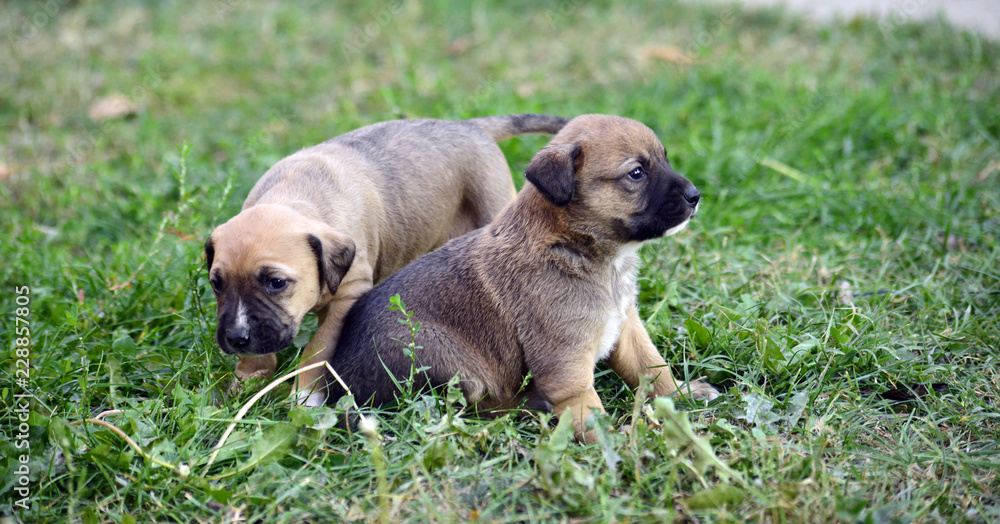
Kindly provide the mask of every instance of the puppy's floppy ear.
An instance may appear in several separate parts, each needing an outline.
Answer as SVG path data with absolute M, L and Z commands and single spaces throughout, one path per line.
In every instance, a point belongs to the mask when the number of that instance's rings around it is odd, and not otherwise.
M 528 165 L 525 172 L 526 179 L 536 186 L 543 195 L 558 208 L 568 205 L 573 195 L 575 186 L 574 175 L 582 148 L 577 144 L 550 144 L 541 149 L 534 157 Z
M 349 236 L 335 231 L 330 227 L 318 234 L 307 234 L 306 238 L 316 257 L 319 271 L 319 279 L 321 288 L 325 285 L 331 295 L 335 294 L 344 276 L 350 268 L 355 255 L 355 244 Z
M 213 240 L 212 240 L 211 236 L 206 240 L 205 245 L 206 267 L 210 272 L 213 263 L 215 252 Z

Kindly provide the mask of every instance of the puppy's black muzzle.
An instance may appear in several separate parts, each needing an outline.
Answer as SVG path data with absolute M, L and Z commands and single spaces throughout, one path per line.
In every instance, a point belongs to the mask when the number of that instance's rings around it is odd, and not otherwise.
M 219 310 L 217 334 L 217 343 L 226 354 L 259 355 L 278 352 L 291 344 L 298 326 L 284 319 L 283 311 L 275 311 L 271 308 L 263 307 L 251 298 L 245 296 L 238 299 L 226 300 L 226 305 Z M 248 306 L 243 321 L 238 320 L 236 307 L 230 304 L 239 304 L 241 299 Z

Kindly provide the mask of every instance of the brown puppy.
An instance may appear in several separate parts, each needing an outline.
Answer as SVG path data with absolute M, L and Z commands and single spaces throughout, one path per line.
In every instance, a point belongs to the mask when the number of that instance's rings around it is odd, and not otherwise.
M 227 353 L 240 355 L 237 376 L 272 376 L 277 362 L 273 353 L 290 345 L 307 311 L 317 311 L 320 326 L 303 353 L 302 366 L 328 359 L 338 338 L 345 314 L 359 296 L 412 260 L 453 238 L 487 224 L 516 194 L 506 160 L 495 142 L 523 133 L 556 133 L 567 119 L 536 115 L 511 115 L 456 121 L 424 120 L 398 120 L 371 125 L 295 153 L 276 164 L 255 185 L 239 214 L 213 231 L 205 246 L 211 284 L 218 300 L 218 344 Z M 322 404 L 321 369 L 297 377 L 295 391 L 299 401 L 312 405 Z
M 529 164 L 525 173 L 530 182 L 490 225 L 452 241 L 401 270 L 360 299 L 347 315 L 347 324 L 331 363 L 359 402 L 391 403 L 397 390 L 385 369 L 401 380 L 409 375 L 412 362 L 402 353 L 400 340 L 409 340 L 407 326 L 397 323 L 399 313 L 386 310 L 391 295 L 398 293 L 421 326 L 417 339 L 416 366 L 429 368 L 414 377 L 416 387 L 441 386 L 457 373 L 465 397 L 480 409 L 511 408 L 526 400 L 530 406 L 552 405 L 557 414 L 573 413 L 577 439 L 592 441 L 584 423 L 592 409 L 604 410 L 594 388 L 595 363 L 604 360 L 633 388 L 644 374 L 654 375 L 655 395 L 670 395 L 679 387 L 645 330 L 635 307 L 640 243 L 682 230 L 696 212 L 700 195 L 693 184 L 670 168 L 663 146 L 651 130 L 636 121 L 614 116 L 586 115 L 572 120 Z M 683 389 L 697 398 L 714 398 L 719 393 L 707 383 L 691 382 Z M 328 403 L 334 403 L 345 391 L 330 380 Z M 532 378 L 525 392 L 520 389 L 529 372 Z

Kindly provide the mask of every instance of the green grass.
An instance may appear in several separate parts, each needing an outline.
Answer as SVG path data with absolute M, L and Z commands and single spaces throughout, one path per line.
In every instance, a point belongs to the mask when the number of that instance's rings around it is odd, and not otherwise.
M 692 7 L 664 1 L 623 6 L 607 2 L 369 3 L 353 7 L 222 0 L 200 3 L 54 2 L 4 3 L 0 20 L 0 162 L 12 173 L 0 181 L 3 443 L 2 515 L 13 517 L 20 441 L 30 444 L 29 508 L 15 513 L 29 522 L 139 522 L 460 521 L 470 520 L 879 522 L 994 521 L 1000 517 L 1000 349 L 1000 79 L 1000 45 L 937 23 L 885 26 L 858 20 L 821 27 L 777 11 Z M 454 398 L 410 397 L 397 411 L 380 413 L 378 436 L 347 433 L 333 426 L 336 410 L 290 408 L 284 384 L 253 405 L 211 467 L 207 460 L 228 425 L 264 383 L 232 391 L 234 361 L 214 344 L 214 304 L 203 266 L 202 243 L 213 227 L 234 215 L 259 175 L 286 154 L 359 126 L 400 116 L 458 118 L 512 112 L 621 114 L 647 123 L 667 145 L 673 164 L 703 191 L 703 209 L 686 233 L 644 247 L 640 305 L 651 335 L 680 377 L 705 376 L 727 392 L 711 405 L 646 406 L 608 370 L 600 370 L 597 387 L 609 410 L 602 433 L 599 445 L 579 446 L 544 415 L 481 420 L 464 414 Z M 20 438 L 16 416 L 16 286 L 30 286 L 30 432 Z M 91 102 L 113 93 L 124 93 L 140 107 L 133 117 L 96 123 L 86 117 Z M 529 136 L 502 144 L 519 185 L 524 166 L 546 138 Z M 879 394 L 921 386 L 930 391 L 909 402 L 892 404 Z M 121 412 L 103 417 L 144 450 L 140 455 L 109 427 L 83 421 L 112 408 Z M 688 54 L 693 63 L 666 61 L 670 46 Z M 279 354 L 281 370 L 295 369 L 295 350 Z M 315 321 L 296 340 L 303 346 Z

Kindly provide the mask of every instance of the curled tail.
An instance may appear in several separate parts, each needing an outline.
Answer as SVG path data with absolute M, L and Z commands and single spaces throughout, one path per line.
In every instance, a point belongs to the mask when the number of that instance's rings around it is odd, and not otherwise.
M 514 115 L 493 116 L 470 119 L 466 121 L 481 128 L 495 141 L 501 141 L 518 135 L 532 133 L 557 134 L 570 119 L 561 117 L 535 114 L 516 114 Z

